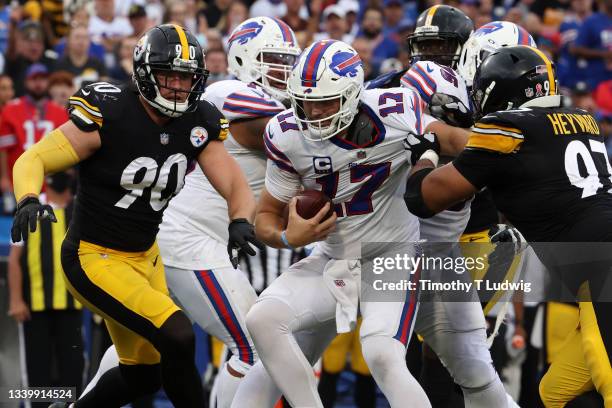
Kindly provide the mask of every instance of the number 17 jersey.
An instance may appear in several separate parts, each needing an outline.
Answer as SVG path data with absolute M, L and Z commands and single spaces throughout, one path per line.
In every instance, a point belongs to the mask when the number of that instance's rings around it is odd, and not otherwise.
M 335 136 L 327 140 L 313 141 L 306 139 L 299 129 L 292 109 L 287 110 L 275 116 L 268 124 L 264 137 L 265 146 L 268 157 L 265 185 L 268 192 L 278 200 L 288 202 L 302 188 L 320 190 L 333 200 L 338 218 L 335 231 L 319 244 L 324 253 L 335 259 L 361 259 L 361 242 L 397 242 L 416 241 L 419 237 L 418 219 L 407 211 L 403 198 L 406 177 L 410 166 L 404 143 L 409 134 L 420 134 L 433 119 L 423 114 L 423 104 L 416 92 L 403 88 L 366 90 L 363 94 L 358 118 L 349 129 L 349 137 Z M 371 129 L 371 136 L 359 145 L 348 140 L 361 129 Z

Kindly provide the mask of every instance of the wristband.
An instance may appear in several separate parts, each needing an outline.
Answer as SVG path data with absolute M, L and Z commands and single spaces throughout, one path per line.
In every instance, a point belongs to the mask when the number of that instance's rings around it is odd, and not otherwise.
M 434 165 L 434 168 L 438 166 L 439 159 L 439 155 L 433 150 L 429 149 L 423 153 L 419 158 L 418 160 L 427 160 L 431 161 Z
M 286 230 L 282 230 L 280 238 L 285 247 L 289 249 L 294 250 L 294 249 L 289 243 L 286 236 Z

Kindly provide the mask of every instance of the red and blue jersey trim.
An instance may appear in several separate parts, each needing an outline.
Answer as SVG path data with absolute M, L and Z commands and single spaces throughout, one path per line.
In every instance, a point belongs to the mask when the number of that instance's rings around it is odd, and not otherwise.
M 272 116 L 284 110 L 284 107 L 278 106 L 277 102 L 254 96 L 235 93 L 231 93 L 226 99 L 223 106 L 223 110 L 235 113 L 239 113 L 255 117 Z
M 293 166 L 289 158 L 283 153 L 272 143 L 267 130 L 264 134 L 264 144 L 266 155 L 274 164 L 281 169 L 294 174 L 298 174 L 298 173 Z
M 421 272 L 420 265 L 414 273 L 410 275 L 410 281 L 413 282 L 412 286 L 417 288 L 414 290 L 407 289 L 406 299 L 401 315 L 399 327 L 394 337 L 395 339 L 399 341 L 405 346 L 407 346 L 415 320 L 419 294 L 419 284 Z
M 224 291 L 212 270 L 196 270 L 194 272 L 201 286 L 204 290 L 220 320 L 236 344 L 240 360 L 250 365 L 254 365 L 254 355 L 253 350 L 245 333 Z

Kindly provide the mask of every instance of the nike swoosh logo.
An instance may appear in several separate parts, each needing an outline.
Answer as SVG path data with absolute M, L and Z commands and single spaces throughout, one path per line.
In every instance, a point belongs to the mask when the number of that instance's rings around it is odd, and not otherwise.
M 429 65 L 426 65 L 426 69 L 428 73 L 431 73 L 435 70 L 431 69 L 430 69 Z
M 477 237 L 470 237 L 469 240 L 469 242 L 472 242 L 477 241 L 481 238 Z
M 157 255 L 153 262 L 153 266 L 155 267 L 158 260 L 159 255 L 158 257 Z
M 87 96 L 89 95 L 91 91 L 82 90 L 83 95 Z

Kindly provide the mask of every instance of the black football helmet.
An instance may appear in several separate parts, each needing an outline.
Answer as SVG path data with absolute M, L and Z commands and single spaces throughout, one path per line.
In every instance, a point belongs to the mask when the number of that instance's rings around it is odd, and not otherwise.
M 133 58 L 133 79 L 142 97 L 152 106 L 165 116 L 176 117 L 194 109 L 200 96 L 203 92 L 205 84 L 209 74 L 205 67 L 203 51 L 196 37 L 188 31 L 177 25 L 171 24 L 164 24 L 155 27 L 146 32 L 140 39 L 134 49 Z M 184 73 L 192 76 L 192 84 L 189 90 L 173 88 L 166 83 L 161 84 L 156 75 L 165 71 Z M 175 92 L 173 99 L 164 98 L 159 91 L 163 88 L 169 89 Z M 187 98 L 181 101 L 179 95 L 187 93 Z
M 435 5 L 422 12 L 418 17 L 414 33 L 407 38 L 409 50 L 411 55 L 411 63 L 418 61 L 431 61 L 454 68 L 460 57 L 463 45 L 468 39 L 474 29 L 474 22 L 460 10 L 454 7 L 445 5 Z
M 517 109 L 527 101 L 541 97 L 558 95 L 558 88 L 554 65 L 543 52 L 535 48 L 520 45 L 500 48 L 487 56 L 476 71 L 471 94 L 476 120 L 489 113 L 511 109 Z

